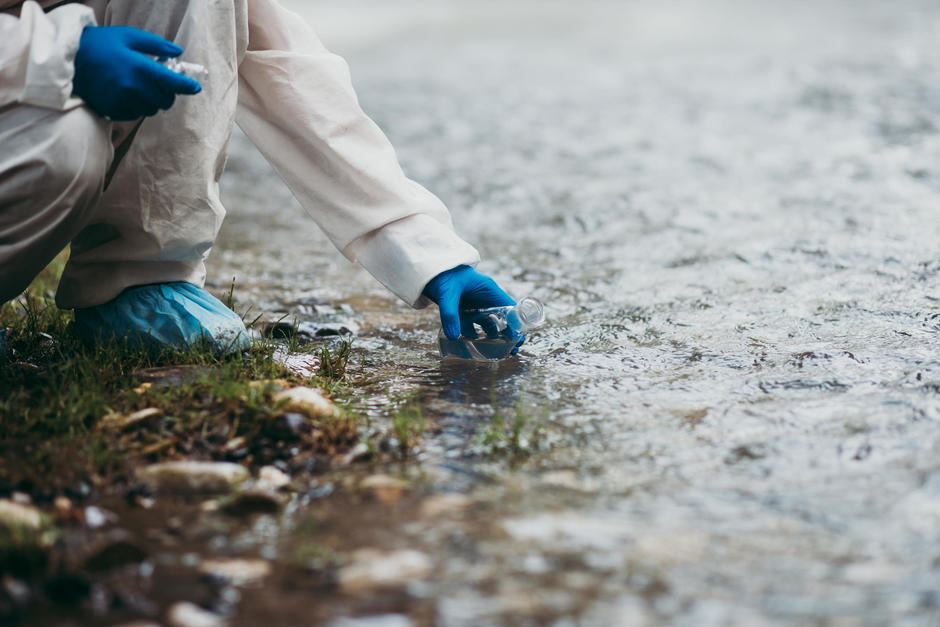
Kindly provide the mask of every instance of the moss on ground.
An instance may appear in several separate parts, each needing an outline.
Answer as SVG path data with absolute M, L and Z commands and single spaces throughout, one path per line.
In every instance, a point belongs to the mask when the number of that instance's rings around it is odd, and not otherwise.
M 311 378 L 300 377 L 277 362 L 274 351 L 285 348 L 284 341 L 256 340 L 244 354 L 226 358 L 214 355 L 205 345 L 183 351 L 148 352 L 117 342 L 101 346 L 87 347 L 72 331 L 73 314 L 55 307 L 52 294 L 65 258 L 54 260 L 21 297 L 0 307 L 0 328 L 7 328 L 8 357 L 0 360 L 0 493 L 21 489 L 40 497 L 53 496 L 79 483 L 94 484 L 130 478 L 129 471 L 139 464 L 174 458 L 227 459 L 253 465 L 312 456 L 331 456 L 357 441 L 357 421 L 346 412 L 342 417 L 321 418 L 297 433 L 286 431 L 277 419 L 285 413 L 283 403 L 274 399 L 279 388 L 300 385 L 321 388 L 327 396 L 343 395 L 342 381 L 349 349 L 345 344 L 332 353 L 320 344 L 301 345 L 289 339 L 286 348 L 294 352 L 316 353 L 321 359 L 321 373 Z M 151 380 L 152 368 L 179 366 L 177 376 Z M 140 419 L 131 426 L 127 418 L 136 414 Z

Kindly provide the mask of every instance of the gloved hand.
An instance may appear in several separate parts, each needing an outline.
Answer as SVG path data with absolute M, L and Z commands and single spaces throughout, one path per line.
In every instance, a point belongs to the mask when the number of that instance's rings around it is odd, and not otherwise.
M 174 102 L 176 94 L 192 95 L 201 91 L 201 85 L 194 79 L 172 71 L 155 61 L 153 57 L 175 57 L 182 53 L 182 48 L 158 35 L 128 26 L 88 26 L 83 30 L 74 63 L 73 93 L 83 99 L 96 113 L 117 121 L 131 120 L 153 115 L 160 109 L 168 109 Z
M 423 290 L 423 294 L 438 305 L 443 329 L 446 336 L 451 339 L 455 339 L 462 334 L 470 339 L 476 336 L 470 316 L 461 316 L 459 311 L 466 310 L 515 305 L 515 301 L 490 278 L 465 265 L 461 265 L 441 273 L 434 277 Z

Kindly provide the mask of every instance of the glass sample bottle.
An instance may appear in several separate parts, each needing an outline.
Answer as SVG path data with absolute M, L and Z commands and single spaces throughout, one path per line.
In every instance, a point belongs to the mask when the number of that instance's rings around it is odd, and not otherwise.
M 439 345 L 442 358 L 493 362 L 502 360 L 512 355 L 525 339 L 525 332 L 542 325 L 545 321 L 544 307 L 540 301 L 530 297 L 525 297 L 514 306 L 509 306 L 461 311 L 461 317 L 470 316 L 477 336 L 470 339 L 462 335 L 454 340 L 447 338 L 442 329 L 439 333 Z
M 157 61 L 172 71 L 182 74 L 201 82 L 208 78 L 208 71 L 206 67 L 201 64 L 183 61 L 176 58 L 161 58 Z

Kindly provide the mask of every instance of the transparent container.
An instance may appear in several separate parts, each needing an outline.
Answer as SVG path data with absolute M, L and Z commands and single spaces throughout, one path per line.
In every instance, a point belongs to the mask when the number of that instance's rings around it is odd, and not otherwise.
M 499 307 L 461 311 L 462 315 L 471 314 L 477 337 L 469 338 L 462 335 L 456 339 L 447 338 L 442 329 L 439 333 L 438 340 L 442 358 L 492 362 L 499 361 L 511 356 L 524 340 L 526 332 L 542 325 L 545 321 L 544 307 L 540 301 L 530 297 L 525 297 L 514 306 Z
M 208 71 L 206 67 L 197 63 L 182 61 L 177 58 L 159 58 L 157 61 L 172 71 L 183 74 L 200 82 L 208 78 Z

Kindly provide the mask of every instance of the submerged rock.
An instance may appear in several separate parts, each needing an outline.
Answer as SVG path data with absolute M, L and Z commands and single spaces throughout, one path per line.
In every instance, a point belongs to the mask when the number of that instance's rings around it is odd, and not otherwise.
M 272 573 L 272 567 L 269 561 L 259 559 L 214 559 L 202 561 L 198 570 L 204 574 L 222 579 L 236 586 L 240 586 L 257 584 Z
M 235 516 L 245 516 L 262 513 L 272 514 L 278 512 L 288 500 L 287 496 L 263 489 L 252 487 L 233 496 L 231 500 L 223 505 L 222 509 L 228 514 Z
M 351 563 L 341 569 L 338 574 L 338 582 L 344 592 L 353 593 L 372 588 L 401 587 L 412 581 L 427 578 L 433 569 L 433 564 L 430 558 L 423 553 L 413 550 L 402 550 L 386 553 L 373 549 L 362 549 L 353 554 Z
M 170 627 L 223 627 L 228 624 L 223 618 L 213 613 L 208 611 L 193 603 L 184 601 L 176 603 L 169 608 L 166 618 L 167 622 Z
M 376 499 L 384 503 L 393 503 L 399 501 L 404 491 L 409 488 L 409 483 L 402 479 L 382 474 L 377 474 L 366 477 L 359 484 L 360 489 L 370 492 Z
M 83 564 L 85 569 L 92 572 L 103 572 L 123 565 L 141 562 L 147 558 L 148 554 L 143 548 L 134 542 L 130 534 L 123 530 L 115 529 L 99 538 L 89 550 Z
M 230 491 L 248 479 L 250 474 L 246 468 L 238 464 L 227 462 L 185 461 L 173 461 L 150 465 L 138 470 L 137 475 L 139 480 L 145 484 L 155 493 L 174 494 L 222 494 Z

